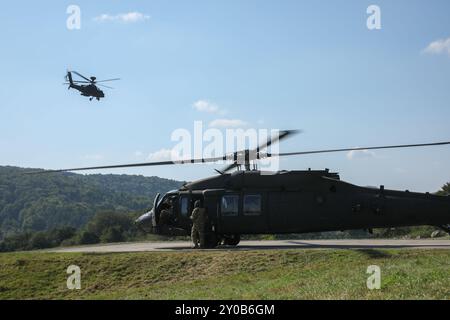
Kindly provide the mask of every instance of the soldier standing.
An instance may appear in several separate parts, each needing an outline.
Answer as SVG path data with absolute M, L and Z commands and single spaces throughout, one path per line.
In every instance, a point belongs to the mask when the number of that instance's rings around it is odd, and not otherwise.
M 160 224 L 167 225 L 169 225 L 173 215 L 172 216 L 173 205 L 171 200 L 168 200 L 161 211 L 159 220 Z
M 191 233 L 191 237 L 195 248 L 199 248 L 198 242 L 200 244 L 200 248 L 205 248 L 205 230 L 206 216 L 206 212 L 205 208 L 202 208 L 201 205 L 200 200 L 195 201 L 193 212 L 192 210 L 191 218 L 193 222 Z

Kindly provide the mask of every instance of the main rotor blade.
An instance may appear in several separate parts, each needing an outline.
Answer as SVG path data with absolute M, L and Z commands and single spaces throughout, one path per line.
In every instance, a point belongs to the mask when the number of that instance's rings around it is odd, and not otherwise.
M 263 150 L 267 148 L 271 145 L 280 141 L 286 138 L 291 135 L 297 134 L 302 130 L 282 130 L 284 131 L 279 131 L 278 135 L 269 137 L 266 142 L 259 145 L 256 149 L 239 151 L 229 155 L 228 160 L 231 156 L 234 160 L 234 162 L 225 167 L 220 171 L 225 173 L 230 171 L 238 166 L 238 157 L 240 157 L 240 161 L 244 161 L 243 165 L 247 161 L 253 161 L 258 159 L 259 157 L 260 150 Z M 248 157 L 248 159 L 244 158 Z
M 117 165 L 100 166 L 92 167 L 72 168 L 68 169 L 46 170 L 27 172 L 26 174 L 54 173 L 58 172 L 79 171 L 105 169 L 125 168 L 134 167 L 156 166 L 173 165 L 182 164 L 205 163 L 209 163 L 213 162 L 231 160 L 226 156 L 219 157 L 200 159 L 191 159 L 171 161 L 150 162 L 144 163 L 123 164 Z
M 237 162 L 236 161 L 232 163 L 220 170 L 221 172 L 226 173 L 230 171 L 238 166 Z
M 80 83 L 85 84 L 89 84 L 89 82 L 83 81 L 73 81 L 71 82 L 76 84 Z M 69 82 L 64 82 L 66 83 L 62 83 L 65 84 L 72 84 Z
M 197 159 L 191 159 L 171 161 L 150 162 L 144 163 L 123 164 L 117 165 L 100 166 L 52 170 L 45 170 L 28 172 L 25 174 L 36 174 L 60 172 L 75 171 L 82 171 L 102 169 L 126 168 L 133 167 L 158 166 L 169 165 L 203 163 L 209 163 L 221 161 L 234 161 L 234 163 L 228 166 L 228 170 L 233 168 L 237 165 L 235 157 L 236 153 L 227 155 L 219 157 Z M 450 141 L 446 142 L 440 142 L 416 144 L 394 145 L 385 146 L 367 147 L 344 148 L 340 149 L 332 149 L 318 150 L 295 152 L 272 154 L 262 154 L 262 157 L 277 157 L 301 155 L 338 152 L 351 151 L 373 150 L 378 149 L 389 149 L 404 148 L 423 147 L 432 146 L 449 145 Z M 252 158 L 251 160 L 258 160 Z
M 70 71 L 73 73 L 88 81 L 89 82 L 91 82 L 91 80 L 86 77 L 75 71 Z
M 335 149 L 315 150 L 309 151 L 293 152 L 274 154 L 267 154 L 267 157 L 280 157 L 285 156 L 306 155 L 310 154 L 331 153 L 337 152 L 354 151 L 372 150 L 381 149 L 390 149 L 405 148 L 422 147 L 433 146 L 446 145 L 450 144 L 450 140 L 449 142 L 442 142 L 430 143 L 416 144 L 394 145 L 386 146 L 364 147 L 345 148 L 339 149 Z
M 114 81 L 121 80 L 120 78 L 116 78 L 112 79 L 109 79 L 105 80 L 95 81 L 97 83 L 106 82 L 110 81 Z
M 95 85 L 100 86 L 111 89 L 115 89 L 112 87 L 101 84 L 97 84 Z
M 256 150 L 259 151 L 264 149 L 270 146 L 270 145 L 282 140 L 288 137 L 289 136 L 297 134 L 302 132 L 302 130 L 283 130 L 282 132 L 281 130 L 277 136 L 268 138 L 267 142 L 260 144 Z

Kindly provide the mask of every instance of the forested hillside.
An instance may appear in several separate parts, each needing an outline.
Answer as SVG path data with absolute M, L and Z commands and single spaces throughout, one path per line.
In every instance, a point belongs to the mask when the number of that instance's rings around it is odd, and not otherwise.
M 78 228 L 85 225 L 97 212 L 120 212 L 139 211 L 150 207 L 156 192 L 164 192 L 180 187 L 182 182 L 154 177 L 150 177 L 126 175 L 84 175 L 69 173 L 60 173 L 33 175 L 27 175 L 23 173 L 31 170 L 14 167 L 0 167 L 0 239 L 8 235 L 19 232 L 47 230 L 59 226 L 72 226 Z

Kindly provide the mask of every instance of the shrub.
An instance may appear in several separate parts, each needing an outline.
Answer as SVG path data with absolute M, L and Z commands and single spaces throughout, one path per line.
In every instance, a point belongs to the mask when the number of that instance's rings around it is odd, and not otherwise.
M 95 244 L 99 242 L 100 241 L 98 236 L 94 233 L 89 231 L 84 230 L 83 232 L 82 230 L 79 236 L 79 241 L 77 241 L 81 244 Z
M 31 234 L 27 232 L 19 234 L 18 234 L 6 237 L 1 243 L 0 246 L 0 251 L 5 252 L 12 251 L 27 250 L 29 246 L 29 242 L 31 237 Z
M 45 232 L 36 232 L 31 238 L 29 244 L 29 248 L 32 249 L 42 249 L 52 247 L 52 242 L 49 238 L 48 234 Z
M 120 228 L 116 226 L 117 227 L 111 227 L 105 230 L 104 231 L 101 236 L 101 241 L 104 242 L 121 242 L 125 240 L 125 238 L 123 234 L 123 232 Z
M 52 242 L 52 246 L 58 246 L 64 241 L 68 239 L 73 238 L 76 234 L 76 229 L 72 227 L 64 226 L 66 227 L 60 227 L 52 230 L 48 232 L 48 236 L 50 241 Z

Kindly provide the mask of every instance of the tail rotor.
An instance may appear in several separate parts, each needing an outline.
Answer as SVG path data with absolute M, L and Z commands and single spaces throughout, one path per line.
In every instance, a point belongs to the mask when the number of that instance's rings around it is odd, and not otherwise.
M 68 90 L 72 87 L 73 83 L 73 81 L 71 71 L 67 70 L 67 73 L 65 77 L 66 82 L 68 82 L 69 86 L 68 85 Z

